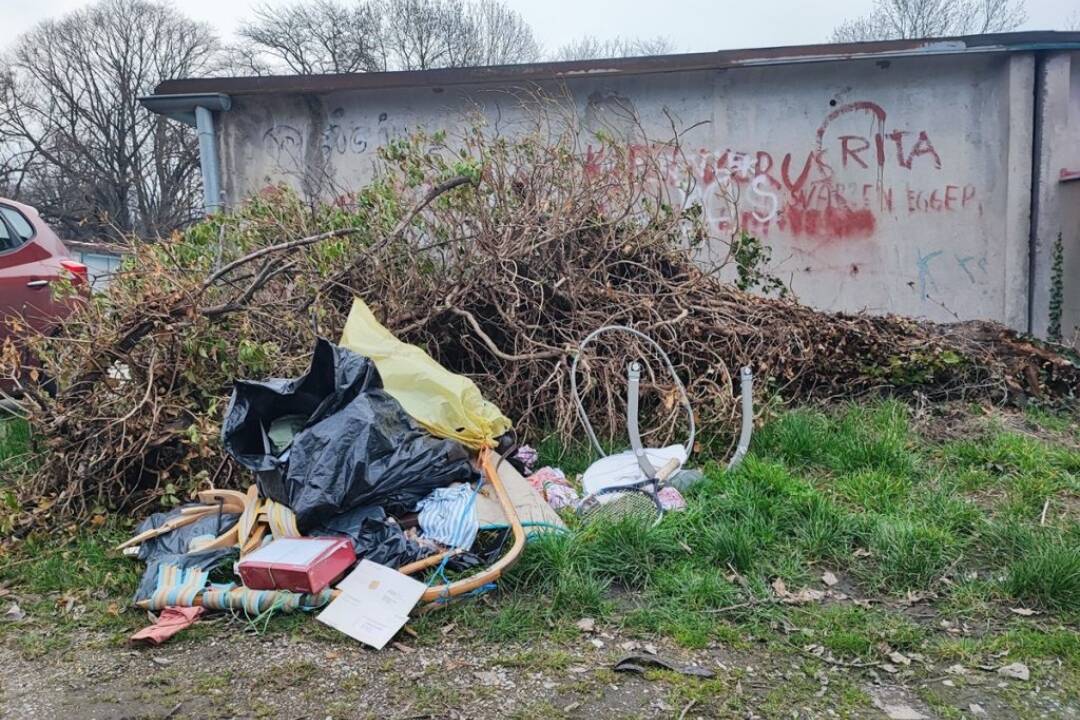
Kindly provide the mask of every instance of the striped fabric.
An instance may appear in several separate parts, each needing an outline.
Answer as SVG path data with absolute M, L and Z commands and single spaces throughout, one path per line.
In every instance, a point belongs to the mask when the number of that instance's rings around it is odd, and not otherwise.
M 269 525 L 271 533 L 275 539 L 300 537 L 295 514 L 288 506 L 269 499 L 263 501 L 262 511 Z
M 196 567 L 185 570 L 176 565 L 168 564 L 161 564 L 158 569 L 158 576 L 156 589 L 149 599 L 148 604 L 150 609 L 159 610 L 169 606 L 189 607 L 194 605 L 196 596 L 205 588 L 210 572 Z
M 300 610 L 309 610 L 325 606 L 331 599 L 332 590 L 328 588 L 317 594 L 304 594 L 280 590 L 253 590 L 245 587 L 228 584 L 226 585 L 214 585 L 203 594 L 202 604 L 204 608 L 220 610 L 228 609 L 241 610 L 250 615 L 257 615 L 270 610 L 291 613 Z
M 438 488 L 418 503 L 416 507 L 420 510 L 418 521 L 424 536 L 453 548 L 469 549 L 475 541 L 479 527 L 476 514 L 475 501 L 477 490 L 466 484 L 458 484 L 449 487 Z
M 251 615 L 257 615 L 271 609 L 288 613 L 300 610 L 309 610 L 324 606 L 331 600 L 332 589 L 328 588 L 316 595 L 277 590 L 260 591 L 233 584 L 208 584 L 209 572 L 195 568 L 184 570 L 175 565 L 163 564 L 159 567 L 157 587 L 145 607 L 158 612 L 166 607 L 190 607 L 200 604 L 207 609 L 218 610 L 231 609 L 242 610 Z M 197 602 L 201 594 L 201 603 Z

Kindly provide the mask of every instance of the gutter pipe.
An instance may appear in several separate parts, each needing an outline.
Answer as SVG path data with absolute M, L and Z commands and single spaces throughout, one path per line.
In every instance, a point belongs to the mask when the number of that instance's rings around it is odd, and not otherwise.
M 221 210 L 223 206 L 219 157 L 214 112 L 227 112 L 231 107 L 231 97 L 222 93 L 157 95 L 139 98 L 141 104 L 149 110 L 196 128 L 199 146 L 201 173 L 203 182 L 204 212 L 209 215 Z

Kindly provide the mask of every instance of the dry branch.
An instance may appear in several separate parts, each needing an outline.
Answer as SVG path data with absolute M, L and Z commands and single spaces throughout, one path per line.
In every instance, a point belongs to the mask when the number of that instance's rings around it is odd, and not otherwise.
M 568 395 L 570 354 L 583 337 L 601 325 L 624 324 L 646 331 L 667 349 L 689 392 L 705 437 L 726 438 L 738 410 L 730 369 L 750 364 L 763 391 L 798 400 L 849 398 L 879 392 L 1010 401 L 1072 399 L 1080 387 L 1080 373 L 1073 357 L 992 323 L 936 325 L 898 317 L 822 313 L 785 299 L 749 294 L 720 279 L 719 268 L 700 263 L 707 228 L 694 208 L 675 207 L 655 189 L 661 171 L 613 144 L 604 150 L 613 167 L 598 175 L 581 162 L 576 129 L 544 127 L 510 142 L 470 130 L 450 149 L 438 139 L 416 136 L 387 150 L 382 176 L 345 206 L 310 207 L 288 191 L 274 189 L 159 246 L 143 246 L 106 296 L 71 315 L 57 337 L 33 337 L 30 348 L 61 388 L 55 398 L 40 397 L 29 415 L 45 453 L 42 464 L 19 487 L 31 522 L 35 517 L 182 500 L 204 485 L 243 485 L 246 477 L 223 458 L 217 439 L 226 398 L 236 377 L 294 376 L 306 366 L 315 333 L 337 338 L 354 295 L 361 296 L 401 339 L 425 347 L 441 364 L 475 379 L 485 395 L 514 420 L 520 437 L 552 432 L 571 443 L 577 435 L 575 411 Z M 653 444 L 680 436 L 682 422 L 674 391 L 656 358 L 633 337 L 601 337 L 582 363 L 590 374 L 583 383 L 586 405 L 601 436 L 623 438 L 625 367 L 631 358 L 644 361 L 643 406 Z

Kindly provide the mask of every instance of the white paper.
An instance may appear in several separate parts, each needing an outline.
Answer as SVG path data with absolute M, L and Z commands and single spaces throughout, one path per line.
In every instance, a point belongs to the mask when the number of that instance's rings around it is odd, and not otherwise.
M 336 539 L 309 539 L 283 538 L 274 540 L 245 556 L 243 560 L 271 563 L 281 563 L 306 566 L 337 541 Z
M 363 559 L 356 568 L 338 584 L 337 588 L 342 593 L 317 616 L 318 620 L 376 649 L 382 649 L 405 624 L 411 611 L 426 590 L 426 585 L 395 570 Z

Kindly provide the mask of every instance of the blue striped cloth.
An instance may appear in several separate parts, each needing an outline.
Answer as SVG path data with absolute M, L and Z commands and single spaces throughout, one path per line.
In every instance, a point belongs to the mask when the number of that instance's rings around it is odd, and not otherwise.
M 419 514 L 418 520 L 423 536 L 453 548 L 469 549 L 475 541 L 479 528 L 476 515 L 475 502 L 476 490 L 466 483 L 443 488 L 438 488 L 417 503 Z

